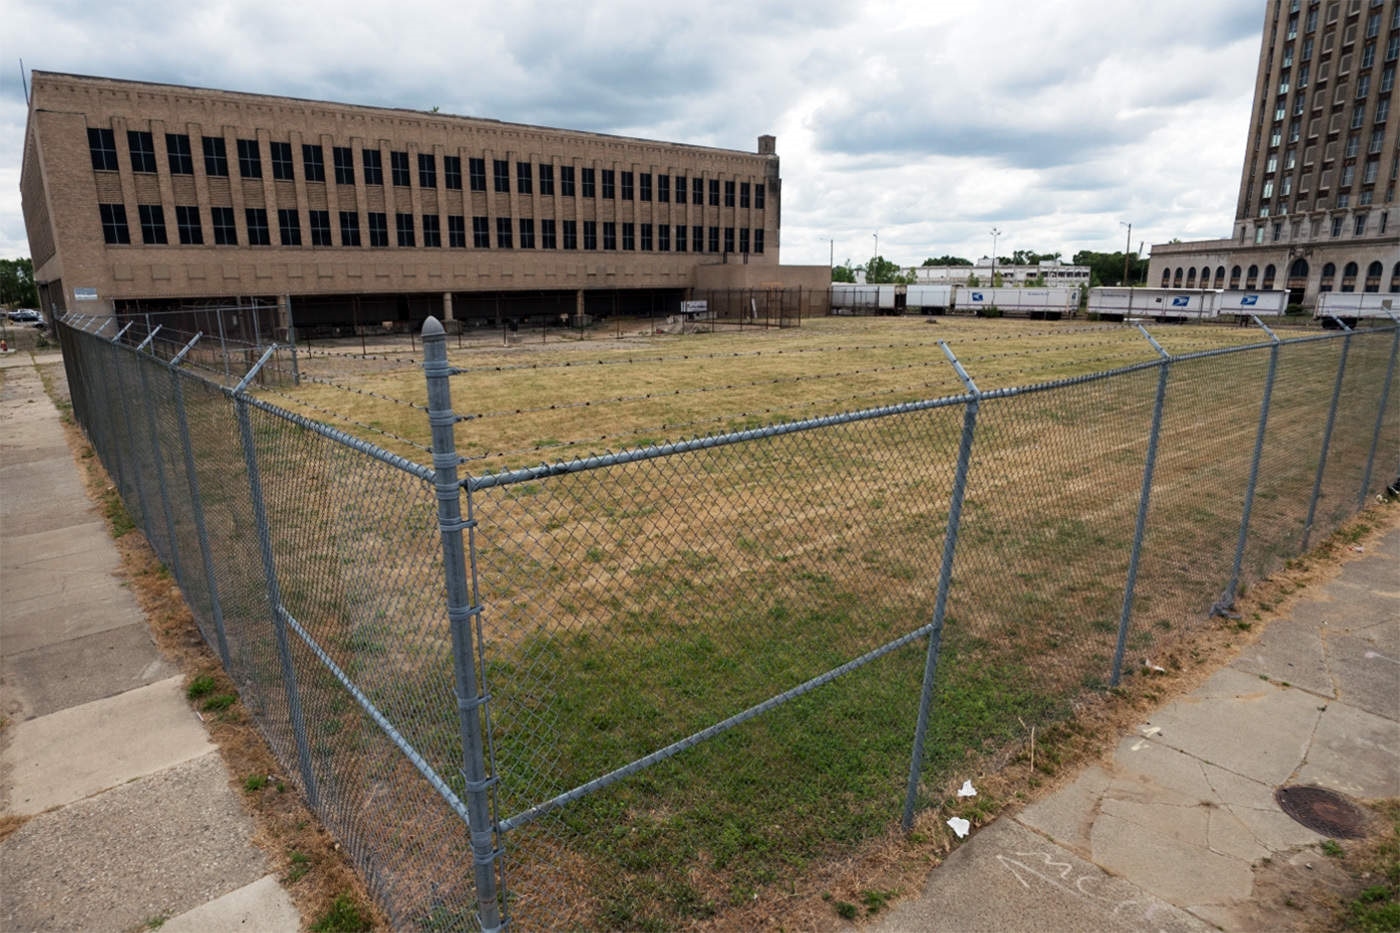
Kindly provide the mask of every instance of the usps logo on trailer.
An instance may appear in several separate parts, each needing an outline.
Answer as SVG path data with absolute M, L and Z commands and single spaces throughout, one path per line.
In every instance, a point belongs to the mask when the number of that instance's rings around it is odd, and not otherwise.
M 1258 295 L 1245 295 L 1241 300 L 1241 306 L 1247 307 L 1256 305 L 1258 300 Z
M 1185 296 L 1177 296 L 1172 298 L 1172 307 L 1186 307 L 1189 303 L 1189 297 Z
M 983 293 L 974 291 L 971 296 L 971 300 L 974 302 L 979 302 L 983 301 Z

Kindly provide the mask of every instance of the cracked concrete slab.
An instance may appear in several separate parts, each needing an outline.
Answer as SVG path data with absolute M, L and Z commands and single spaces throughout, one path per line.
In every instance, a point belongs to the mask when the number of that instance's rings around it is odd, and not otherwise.
M 1283 813 L 1273 796 L 1281 784 L 1314 783 L 1360 799 L 1400 796 L 1400 654 L 1400 527 L 1393 527 L 1370 555 L 1348 561 L 1339 575 L 1293 605 L 1288 616 L 1268 623 L 1257 642 L 1190 694 L 1168 703 L 1117 744 L 1109 761 L 1089 765 L 1068 785 L 1010 818 L 1003 817 L 964 842 L 933 875 L 920 901 L 896 907 L 877 930 L 961 930 L 1120 929 L 1124 917 L 1078 889 L 1081 878 L 1093 893 L 1104 876 L 1137 889 L 1135 904 L 1171 904 L 1173 914 L 1133 913 L 1132 919 L 1156 930 L 1180 921 L 1248 932 L 1298 927 L 1286 905 L 1291 892 L 1323 883 L 1327 861 L 1315 848 L 1324 837 Z
M 1154 740 L 1216 765 L 1267 784 L 1280 785 L 1303 762 L 1320 714 L 1318 698 L 1302 691 L 1288 689 L 1260 679 L 1257 675 L 1227 668 L 1212 676 L 1199 691 L 1167 705 L 1152 717 L 1151 723 L 1163 730 Z M 1222 704 L 1230 709 L 1226 716 Z
M 953 852 L 931 876 L 922 897 L 896 904 L 875 928 L 891 930 L 946 931 L 950 933 L 1040 933 L 1046 930 L 1148 931 L 1152 933 L 1193 933 L 1210 927 L 1123 877 L 1116 877 L 1011 820 L 997 820 Z
M 1400 796 L 1400 723 L 1335 701 L 1323 712 L 1305 761 L 1298 770 L 1291 783 L 1315 784 L 1333 789 L 1361 799 Z

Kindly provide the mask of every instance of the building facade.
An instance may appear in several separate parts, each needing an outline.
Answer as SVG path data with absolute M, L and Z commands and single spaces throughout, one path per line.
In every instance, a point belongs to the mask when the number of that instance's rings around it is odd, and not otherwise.
M 1147 283 L 1155 287 L 1288 289 L 1290 302 L 1311 307 L 1320 293 L 1329 291 L 1400 292 L 1400 208 L 1395 200 L 1400 171 L 1400 117 L 1392 113 L 1397 67 L 1400 63 L 1400 3 L 1395 0 L 1268 0 L 1232 237 L 1217 240 L 1153 245 Z
M 669 307 L 697 288 L 782 283 L 778 262 L 781 186 L 775 138 L 761 136 L 753 153 L 445 115 L 34 71 L 21 177 L 23 208 L 35 271 L 46 313 L 108 314 L 196 305 L 275 306 L 278 327 L 324 327 L 368 320 L 413 324 L 431 313 L 449 321 L 500 313 L 503 298 L 515 314 L 561 311 L 573 315 Z

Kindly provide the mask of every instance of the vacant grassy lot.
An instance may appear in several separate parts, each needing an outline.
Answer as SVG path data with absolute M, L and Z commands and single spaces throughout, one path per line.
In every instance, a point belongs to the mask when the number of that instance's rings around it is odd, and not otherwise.
M 877 649 L 931 621 L 965 406 L 953 404 L 622 465 L 482 488 L 470 497 L 500 818 L 514 815 Z M 921 638 L 754 720 L 509 834 L 511 909 L 522 926 L 664 928 L 704 921 L 792 880 L 898 820 L 928 642 Z M 923 804 L 938 802 L 950 784 L 1015 752 L 1032 727 L 1061 721 L 1109 681 L 1158 380 L 1156 368 L 980 403 L 924 768 Z M 471 475 L 847 411 L 960 395 L 964 388 L 936 343 L 946 339 L 982 392 L 1104 372 L 1158 357 L 1135 327 L 954 319 L 829 319 L 791 330 L 550 344 L 453 355 L 458 448 Z M 456 718 L 436 574 L 432 491 L 399 481 L 377 494 L 371 470 L 283 445 L 274 447 L 277 468 L 306 489 L 270 507 L 291 566 L 283 586 L 327 646 L 443 775 L 457 775 Z M 1270 353 L 1256 350 L 1172 364 L 1126 658 L 1128 674 L 1157 665 L 1200 625 L 1230 578 Z M 1332 339 L 1282 347 L 1244 567 L 1245 583 L 1298 551 L 1342 343 Z M 427 463 L 422 370 L 385 361 L 348 375 L 341 357 L 304 359 L 302 387 L 269 393 L 271 400 Z M 1354 339 L 1316 527 L 1323 533 L 1356 507 L 1391 340 Z M 1152 326 L 1151 331 L 1172 355 L 1268 341 L 1257 328 Z M 394 780 L 393 764 L 365 759 L 360 766 L 326 764 L 342 779 Z M 372 727 L 331 711 L 339 739 Z

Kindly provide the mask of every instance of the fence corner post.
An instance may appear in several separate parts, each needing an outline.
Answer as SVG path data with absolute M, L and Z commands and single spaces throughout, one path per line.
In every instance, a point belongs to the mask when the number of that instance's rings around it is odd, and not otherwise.
M 423 366 L 427 387 L 428 413 L 432 437 L 432 452 L 450 630 L 455 694 L 462 748 L 462 768 L 466 784 L 468 816 L 480 927 L 487 933 L 503 928 L 495 867 L 504 850 L 497 843 L 498 827 L 493 817 L 490 790 L 497 780 L 487 769 L 486 738 L 486 707 L 488 700 L 475 656 L 473 627 L 481 611 L 472 598 L 472 582 L 468 575 L 467 560 L 469 542 L 462 533 L 475 527 L 468 493 L 467 517 L 463 518 L 454 427 L 458 419 L 452 409 L 450 380 L 452 372 L 447 360 L 445 328 L 437 318 L 429 315 L 422 327 Z

